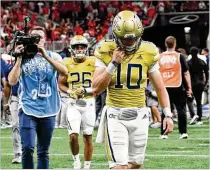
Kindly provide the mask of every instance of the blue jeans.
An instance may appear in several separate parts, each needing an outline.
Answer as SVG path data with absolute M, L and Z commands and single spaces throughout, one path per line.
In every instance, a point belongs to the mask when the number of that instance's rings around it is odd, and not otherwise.
M 22 168 L 25 169 L 34 169 L 33 153 L 34 153 L 35 141 L 36 133 L 37 135 L 37 150 L 38 162 L 37 169 L 49 169 L 49 148 L 53 132 L 55 125 L 55 116 L 43 118 L 37 118 L 33 116 L 26 115 L 21 109 L 19 112 L 20 133 L 21 138 L 22 150 Z

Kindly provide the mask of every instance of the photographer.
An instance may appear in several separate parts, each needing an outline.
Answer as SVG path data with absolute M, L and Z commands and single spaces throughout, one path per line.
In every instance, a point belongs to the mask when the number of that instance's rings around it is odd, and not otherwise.
M 45 33 L 44 28 L 40 27 L 33 27 L 29 32 L 30 36 L 36 35 L 40 35 L 40 40 L 37 44 L 38 52 L 34 57 L 28 57 L 25 52 L 26 48 L 24 45 L 17 45 L 15 48 L 15 56 L 18 56 L 15 64 L 13 68 L 10 73 L 8 78 L 10 85 L 15 85 L 19 79 L 20 85 L 20 90 L 19 95 L 20 99 L 19 104 L 20 104 L 19 109 L 20 133 L 22 146 L 22 169 L 34 169 L 33 155 L 35 144 L 35 138 L 37 133 L 37 148 L 38 162 L 37 169 L 49 169 L 49 148 L 55 124 L 55 118 L 56 114 L 60 111 L 60 99 L 57 86 L 56 75 L 56 71 L 61 73 L 67 75 L 67 68 L 61 63 L 62 59 L 57 53 L 46 51 L 44 47 L 45 41 Z

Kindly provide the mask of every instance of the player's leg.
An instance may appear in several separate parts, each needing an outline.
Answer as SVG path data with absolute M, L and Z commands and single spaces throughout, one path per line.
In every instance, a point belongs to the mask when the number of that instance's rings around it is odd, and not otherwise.
M 68 105 L 68 103 L 69 99 L 68 94 L 62 93 L 61 96 L 61 102 L 62 108 L 61 106 L 60 120 L 60 124 L 59 128 L 66 128 L 67 127 L 66 116 Z
M 182 99 L 178 99 L 174 100 L 174 103 L 177 110 L 178 116 L 178 127 L 180 135 L 180 139 L 184 139 L 188 138 L 187 129 L 187 121 L 186 106 L 186 98 L 182 97 L 184 99 L 180 100 Z
M 72 154 L 72 155 L 74 162 L 74 169 L 80 169 L 81 167 L 81 165 L 79 155 L 79 142 L 78 137 L 80 132 L 81 120 L 81 114 L 75 107 L 71 106 L 69 106 L 67 110 L 67 125 L 69 136 L 69 144 Z
M 87 99 L 87 106 L 84 110 L 83 108 L 84 111 L 82 115 L 82 125 L 81 127 L 83 132 L 84 150 L 84 169 L 89 169 L 90 167 L 92 156 L 93 151 L 92 136 L 94 128 L 96 116 L 95 111 L 95 100 L 93 99 Z
M 157 122 L 161 122 L 161 118 L 160 113 L 158 109 L 157 105 L 153 105 L 152 107 L 152 111 L 154 115 L 154 117 L 155 117 Z
M 90 167 L 91 162 L 92 158 L 93 148 L 92 139 L 92 135 L 83 135 L 84 147 L 84 169 L 89 169 Z
M 198 120 L 197 120 L 198 122 L 197 123 L 198 125 L 202 125 L 204 123 L 201 121 L 202 117 L 202 102 L 201 104 L 202 99 L 202 95 L 204 88 L 204 86 L 200 85 L 200 87 L 194 88 L 193 89 L 193 93 L 195 97 L 197 109 Z
M 124 124 L 119 120 L 118 119 L 119 110 L 112 108 L 109 107 L 107 110 L 106 116 L 105 133 L 105 146 L 108 160 L 109 164 L 109 168 L 114 169 L 127 169 L 128 167 L 128 130 Z
M 152 107 L 149 108 L 151 108 L 152 118 L 152 124 L 156 123 L 157 121 L 157 120 L 154 113 L 152 109 Z
M 154 105 L 151 107 L 152 115 L 155 117 L 152 125 L 149 126 L 152 128 L 159 128 L 161 125 L 161 116 L 159 111 L 157 105 Z
M 148 110 L 145 108 L 140 108 L 142 109 L 138 109 L 138 116 L 136 119 L 129 122 L 129 126 L 128 128 L 130 133 L 129 134 L 129 149 L 128 153 L 129 157 L 129 169 L 139 169 L 144 162 L 145 155 L 148 137 L 149 116 Z M 134 129 L 136 130 L 131 130 Z
M 60 124 L 61 111 L 60 109 L 60 112 L 57 113 L 56 116 L 55 128 L 58 128 Z
M 13 149 L 15 156 L 13 160 L 12 159 L 12 163 L 21 163 L 21 145 L 20 132 L 19 125 L 18 108 L 18 98 L 16 96 L 12 96 L 11 98 L 10 109 L 12 121 L 12 135 L 13 145 Z

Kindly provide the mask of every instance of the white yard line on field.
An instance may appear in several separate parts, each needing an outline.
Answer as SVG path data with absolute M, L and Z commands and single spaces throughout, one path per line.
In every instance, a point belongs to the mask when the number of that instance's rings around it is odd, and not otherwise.
M 209 144 L 197 144 L 200 146 L 209 146 Z
M 193 157 L 200 158 L 209 158 L 210 156 L 208 155 L 184 155 L 182 154 L 176 155 L 172 154 L 174 155 L 168 154 L 156 154 L 158 155 L 154 154 L 146 154 L 146 157 L 188 157 L 195 158 Z M 71 156 L 71 154 L 48 154 L 51 156 Z M 93 154 L 93 156 L 107 157 L 106 156 L 106 154 Z M 7 156 L 14 155 L 13 153 L 1 153 L 2 157 L 3 155 Z M 83 154 L 81 153 L 80 157 L 81 155 L 83 158 Z
M 189 138 L 186 140 L 210 140 L 210 138 Z M 12 136 L 0 136 L 0 139 L 12 139 Z M 69 139 L 69 137 L 58 137 L 57 138 L 56 136 L 51 138 L 55 139 Z M 149 141 L 150 139 L 155 140 L 162 140 L 164 139 L 159 139 L 159 137 L 149 137 Z M 175 140 L 179 138 L 177 137 L 178 138 L 172 137 L 170 138 L 170 137 L 167 139 L 165 140 Z M 96 137 L 93 137 L 94 140 Z M 82 137 L 81 138 L 82 140 Z
M 160 151 L 154 151 L 158 153 L 159 152 L 160 152 L 164 153 L 162 152 L 166 153 L 170 153 L 171 152 L 175 153 L 178 152 L 176 153 L 182 152 L 184 153 L 187 152 L 185 153 L 190 152 L 188 153 L 194 152 L 198 152 L 196 150 L 192 151 L 193 150 L 180 150 L 182 151 L 174 150 L 164 150 L 166 151 L 158 150 Z

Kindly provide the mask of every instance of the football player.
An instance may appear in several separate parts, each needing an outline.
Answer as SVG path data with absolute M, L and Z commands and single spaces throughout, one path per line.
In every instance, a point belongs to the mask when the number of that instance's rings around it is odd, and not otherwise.
M 81 169 L 81 164 L 79 156 L 79 144 L 78 137 L 81 128 L 83 133 L 84 149 L 84 168 L 89 170 L 93 151 L 92 137 L 95 121 L 95 99 L 93 98 L 92 87 L 92 79 L 96 66 L 105 68 L 106 67 L 101 61 L 94 57 L 87 57 L 88 47 L 88 42 L 86 38 L 77 34 L 70 42 L 71 54 L 72 58 L 65 58 L 64 61 L 65 64 L 68 69 L 68 76 L 63 75 L 59 75 L 59 87 L 61 91 L 69 94 L 70 98 L 69 105 L 67 111 L 67 118 L 68 130 L 70 138 L 69 144 L 70 146 L 74 162 L 74 169 Z
M 108 88 L 107 92 L 106 105 L 100 123 L 96 142 L 101 142 L 105 141 L 106 150 L 110 168 L 119 169 L 135 169 L 140 168 L 144 160 L 148 136 L 148 132 L 149 120 L 148 111 L 145 105 L 145 90 L 147 79 L 147 73 L 156 92 L 164 113 L 166 117 L 164 121 L 164 128 L 166 128 L 166 133 L 173 132 L 173 123 L 168 94 L 164 86 L 159 70 L 157 62 L 159 58 L 157 47 L 153 43 L 145 41 L 141 39 L 144 30 L 141 22 L 138 16 L 132 12 L 126 10 L 117 14 L 113 20 L 112 29 L 114 40 L 113 42 L 102 41 L 96 48 L 94 55 L 103 61 L 107 67 L 105 68 L 101 68 L 97 67 L 94 74 L 93 83 L 93 91 L 95 95 L 100 94 L 104 89 Z

